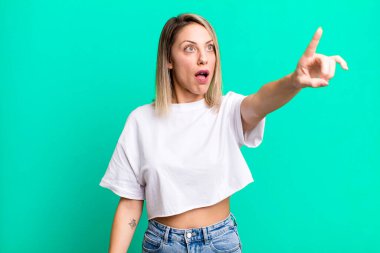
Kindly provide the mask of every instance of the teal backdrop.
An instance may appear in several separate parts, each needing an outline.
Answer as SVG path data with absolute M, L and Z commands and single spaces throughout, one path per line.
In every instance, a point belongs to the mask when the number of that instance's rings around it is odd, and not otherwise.
M 8 253 L 31 252 L 107 252 L 113 217 L 119 198 L 112 192 L 99 186 L 128 114 L 137 106 L 151 102 L 154 96 L 155 65 L 159 34 L 167 19 L 180 13 L 191 12 L 204 16 L 214 26 L 220 43 L 223 75 L 223 95 L 231 90 L 246 95 L 256 92 L 262 85 L 280 78 L 292 72 L 318 26 L 322 26 L 323 34 L 317 52 L 327 55 L 340 55 L 348 62 L 349 70 L 345 72 L 338 64 L 335 76 L 328 87 L 304 89 L 286 105 L 268 116 L 262 145 L 255 149 L 241 148 L 256 181 L 232 196 L 231 211 L 236 215 L 244 253 L 306 253 L 376 253 L 380 252 L 380 173 L 379 60 L 380 56 L 379 1 L 348 1 L 210 1 L 152 1 L 0 0 L 0 246 L 0 252 Z M 140 252 L 143 235 L 147 225 L 146 204 L 129 252 Z

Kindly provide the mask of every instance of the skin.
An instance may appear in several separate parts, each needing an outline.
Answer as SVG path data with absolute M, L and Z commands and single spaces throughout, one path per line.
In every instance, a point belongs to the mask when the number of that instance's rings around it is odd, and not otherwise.
M 262 86 L 259 91 L 244 98 L 241 104 L 241 113 L 243 128 L 244 132 L 252 130 L 263 118 L 271 112 L 283 106 L 289 101 L 303 88 L 310 87 L 315 88 L 326 87 L 335 74 L 335 69 L 336 63 L 339 63 L 343 69 L 348 70 L 347 64 L 343 58 L 337 55 L 331 56 L 315 53 L 322 34 L 322 29 L 318 28 L 293 72 L 278 80 L 269 83 Z M 194 78 L 194 74 L 200 69 L 208 68 L 212 75 L 215 64 L 215 54 L 207 50 L 205 42 L 212 40 L 206 29 L 197 24 L 191 24 L 182 29 L 178 35 L 177 39 L 173 45 L 172 56 L 172 61 L 168 67 L 173 70 L 175 91 L 173 103 L 181 103 L 194 102 L 203 98 L 210 84 L 199 85 Z M 228 216 L 230 209 L 229 197 L 224 200 L 214 205 L 195 209 L 173 216 L 154 218 L 159 222 L 175 228 L 194 228 L 207 226 L 219 222 Z M 187 44 L 193 45 L 195 50 L 191 49 L 189 53 L 184 48 Z M 196 43 L 187 43 L 179 44 L 185 40 L 190 40 Z
M 194 102 L 203 99 L 210 85 L 214 71 L 216 58 L 211 36 L 203 26 L 194 23 L 186 26 L 178 33 L 175 41 L 172 47 L 171 61 L 167 67 L 173 71 L 174 90 L 173 103 L 183 103 Z M 228 217 L 230 210 L 230 199 L 229 197 L 214 205 L 193 209 L 177 215 L 162 217 L 156 217 L 155 220 L 161 223 L 172 227 L 181 229 L 205 227 L 216 223 Z M 195 78 L 195 72 L 206 69 L 209 70 L 208 82 L 205 84 L 199 84 Z
M 193 102 L 202 99 L 206 93 L 210 85 L 214 71 L 216 58 L 212 40 L 212 38 L 206 29 L 202 26 L 196 23 L 192 23 L 182 28 L 179 32 L 172 47 L 171 56 L 171 61 L 168 65 L 168 68 L 172 70 L 173 76 L 174 90 L 173 103 L 184 103 Z M 199 84 L 195 78 L 195 73 L 200 70 L 204 70 L 205 69 L 209 70 L 208 82 L 205 84 Z
M 216 204 L 209 206 L 198 208 L 193 209 L 176 215 L 163 217 L 157 217 L 153 219 L 170 227 L 182 229 L 195 228 L 205 227 L 219 222 L 227 218 L 230 212 L 230 197 L 229 197 Z
M 278 80 L 269 83 L 261 87 L 258 92 L 245 97 L 241 105 L 241 113 L 244 132 L 252 130 L 263 118 L 271 112 L 283 106 L 289 101 L 303 88 L 311 87 L 312 88 L 328 87 L 329 81 L 335 76 L 336 63 L 339 63 L 344 70 L 349 70 L 346 61 L 339 55 L 328 56 L 316 53 L 316 50 L 322 35 L 322 28 L 319 26 L 313 37 L 299 61 L 294 72 L 289 74 Z

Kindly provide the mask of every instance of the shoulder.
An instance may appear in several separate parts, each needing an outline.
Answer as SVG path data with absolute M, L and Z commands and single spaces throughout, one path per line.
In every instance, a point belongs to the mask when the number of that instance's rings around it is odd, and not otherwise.
M 224 95 L 223 95 L 222 99 L 222 103 L 226 105 L 224 106 L 229 106 L 233 105 L 237 103 L 240 103 L 246 96 L 242 94 L 233 91 L 229 91 Z
M 146 104 L 139 106 L 132 110 L 128 115 L 125 121 L 123 132 L 126 135 L 130 135 L 133 133 L 134 136 L 137 137 L 137 133 L 142 126 L 147 125 L 146 123 L 150 123 L 149 120 L 151 118 L 149 115 L 153 114 L 154 108 L 152 104 Z
M 144 104 L 140 106 L 137 107 L 131 111 L 128 117 L 128 120 L 135 121 L 140 121 L 144 120 L 151 119 L 154 117 L 154 104 L 152 103 L 147 103 L 149 104 Z

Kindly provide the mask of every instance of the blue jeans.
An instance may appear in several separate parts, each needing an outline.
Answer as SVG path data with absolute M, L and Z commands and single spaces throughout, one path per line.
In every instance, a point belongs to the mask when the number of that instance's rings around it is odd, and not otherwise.
M 198 228 L 180 229 L 170 227 L 153 220 L 148 220 L 148 227 L 144 235 L 142 246 L 142 252 L 145 253 L 194 253 L 241 253 L 241 241 L 238 233 L 236 220 L 233 214 L 230 212 L 229 216 L 225 219 L 215 224 L 205 227 Z

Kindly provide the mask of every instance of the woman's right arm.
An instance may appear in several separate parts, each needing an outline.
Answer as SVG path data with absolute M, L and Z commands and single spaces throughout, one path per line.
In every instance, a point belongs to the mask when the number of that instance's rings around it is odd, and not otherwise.
M 121 197 L 116 210 L 112 227 L 111 236 L 110 240 L 109 253 L 126 253 L 129 247 L 133 237 L 136 228 L 139 222 L 142 213 L 144 200 L 137 200 L 129 199 Z

